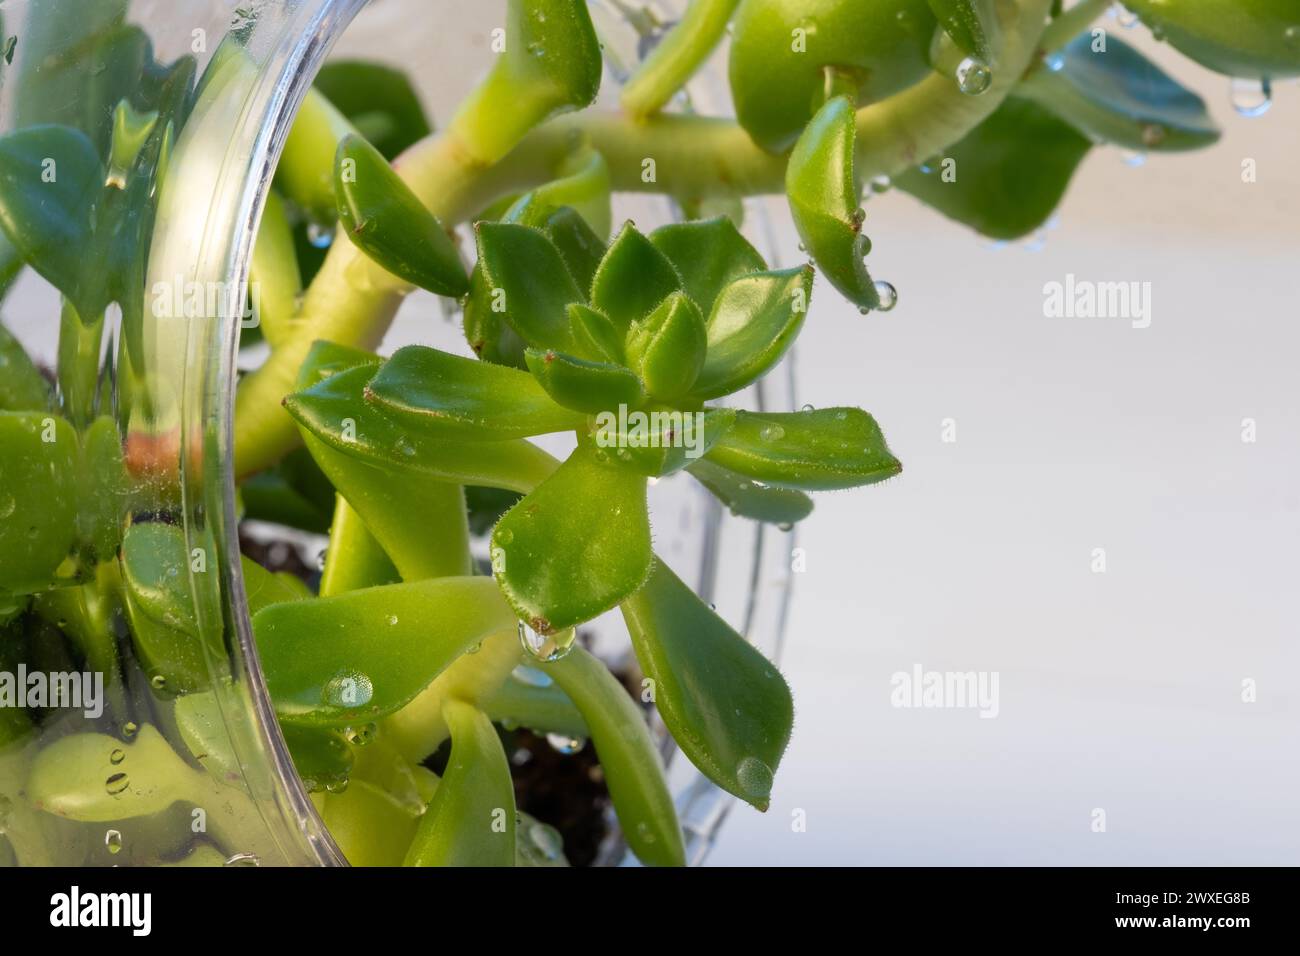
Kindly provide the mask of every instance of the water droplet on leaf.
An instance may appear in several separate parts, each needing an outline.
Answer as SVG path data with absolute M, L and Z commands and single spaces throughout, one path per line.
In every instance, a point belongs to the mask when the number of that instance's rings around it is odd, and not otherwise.
M 1231 102 L 1234 109 L 1238 114 L 1248 118 L 1255 118 L 1266 114 L 1272 105 L 1272 91 L 1270 81 L 1241 78 L 1233 78 L 1231 82 Z
M 889 312 L 897 305 L 898 297 L 897 291 L 891 283 L 882 280 L 874 281 L 874 287 L 881 304 L 876 308 L 882 312 Z
M 991 86 L 993 77 L 991 69 L 982 61 L 974 57 L 965 57 L 958 66 L 956 70 L 956 81 L 961 92 L 967 95 L 979 95 L 985 93 Z

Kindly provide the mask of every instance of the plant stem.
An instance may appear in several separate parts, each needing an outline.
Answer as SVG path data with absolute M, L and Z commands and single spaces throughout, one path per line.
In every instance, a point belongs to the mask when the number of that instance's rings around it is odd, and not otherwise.
M 634 72 L 622 91 L 621 106 L 634 119 L 642 120 L 658 112 L 698 69 L 718 43 L 739 0 L 692 0 L 681 19 L 659 42 Z
M 733 120 L 664 114 L 641 124 L 619 114 L 590 111 L 560 117 L 533 130 L 500 162 L 489 167 L 477 162 L 454 135 L 446 134 L 417 143 L 393 164 L 396 170 L 426 206 L 446 224 L 459 223 L 502 195 L 541 184 L 575 150 L 589 144 L 607 159 L 615 191 L 665 193 L 685 200 L 781 193 L 787 157 L 765 153 Z M 355 347 L 375 348 L 410 287 L 369 260 L 340 234 L 306 296 L 295 333 L 275 350 L 263 367 L 242 381 L 236 403 L 236 471 L 241 477 L 270 466 L 299 441 L 296 427 L 281 405 L 312 342 L 320 338 Z M 911 88 L 857 111 L 858 167 L 863 178 L 897 174 L 958 141 L 996 109 L 1035 59 L 1051 0 L 1020 0 L 1004 30 L 998 70 L 988 91 L 978 97 L 962 94 L 951 77 L 933 74 Z M 645 174 L 647 159 L 654 159 L 654 177 Z
M 1039 44 L 1040 48 L 1045 55 L 1054 52 L 1075 38 L 1099 16 L 1110 4 L 1112 0 L 1081 0 L 1052 21 L 1044 32 Z

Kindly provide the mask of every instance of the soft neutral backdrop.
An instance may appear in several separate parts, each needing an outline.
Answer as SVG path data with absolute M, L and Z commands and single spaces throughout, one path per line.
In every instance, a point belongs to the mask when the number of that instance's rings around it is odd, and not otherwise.
M 1295 803 L 1300 787 L 1297 551 L 1300 546 L 1300 408 L 1295 367 L 1300 356 L 1300 85 L 1279 83 L 1271 112 L 1252 120 L 1233 113 L 1226 79 L 1206 72 L 1138 31 L 1100 22 L 1148 51 L 1204 96 L 1226 134 L 1212 150 L 1129 165 L 1115 150 L 1095 150 L 1085 162 L 1051 228 L 1035 241 L 997 248 L 897 193 L 868 203 L 873 271 L 898 286 L 901 302 L 891 314 L 862 317 L 823 286 L 796 354 L 801 403 L 863 405 L 879 419 L 906 472 L 884 486 L 823 496 L 800 534 L 808 571 L 798 576 L 783 669 L 796 694 L 797 723 L 768 814 L 738 808 L 710 860 L 717 864 L 1211 864 L 1300 863 Z M 452 18 L 442 31 L 417 28 L 402 0 L 381 0 L 344 40 L 342 52 L 413 58 L 432 105 L 451 100 L 445 76 L 472 73 L 483 63 L 484 25 L 500 23 L 499 4 L 433 4 Z M 927 670 L 998 671 L 1001 713 L 990 721 L 969 710 L 904 710 L 890 706 L 890 676 L 920 663 Z M 1122 320 L 1045 319 L 1042 286 L 1069 273 L 1086 280 L 1151 282 L 1152 324 L 1141 330 Z M 799 254 L 779 203 L 771 204 L 788 262 Z M 1258 182 L 1242 183 L 1245 158 L 1256 160 Z M 1242 442 L 1244 418 L 1256 420 L 1257 442 Z M 1105 548 L 1106 572 L 1092 572 L 1094 548 Z M 1241 700 L 1245 679 L 1256 681 L 1257 702 Z M 1096 808 L 1106 811 L 1106 833 L 1092 832 Z M 957 441 L 942 441 L 945 418 L 955 420 Z

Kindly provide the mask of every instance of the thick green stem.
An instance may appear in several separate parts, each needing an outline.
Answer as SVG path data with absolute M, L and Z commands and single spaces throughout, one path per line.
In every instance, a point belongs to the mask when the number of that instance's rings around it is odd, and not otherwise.
M 658 112 L 698 69 L 718 43 L 739 0 L 692 0 L 681 19 L 660 41 L 632 75 L 622 92 L 621 103 L 626 113 L 637 119 L 643 119 Z
M 84 427 L 92 420 L 99 376 L 104 317 L 103 313 L 85 322 L 70 302 L 65 301 L 62 310 L 58 354 L 58 377 L 65 415 L 78 427 Z
M 462 221 L 501 195 L 547 181 L 565 158 L 586 143 L 606 157 L 615 191 L 655 192 L 687 199 L 781 193 L 787 158 L 762 151 L 733 121 L 695 116 L 659 116 L 641 124 L 619 114 L 590 111 L 556 118 L 531 132 L 497 165 L 478 164 L 453 135 L 443 135 L 415 145 L 394 164 L 400 176 L 439 219 L 448 224 Z M 306 295 L 295 334 L 274 351 L 264 366 L 241 383 L 236 406 L 236 465 L 239 475 L 251 474 L 272 464 L 299 440 L 293 421 L 280 407 L 313 340 L 324 339 L 362 348 L 376 347 L 409 287 L 370 261 L 341 235 Z M 1051 0 L 1021 0 L 1004 30 L 998 69 L 989 90 L 978 96 L 963 95 L 951 77 L 934 74 L 908 90 L 857 111 L 858 167 L 863 178 L 897 174 L 960 140 L 997 108 L 1036 57 Z

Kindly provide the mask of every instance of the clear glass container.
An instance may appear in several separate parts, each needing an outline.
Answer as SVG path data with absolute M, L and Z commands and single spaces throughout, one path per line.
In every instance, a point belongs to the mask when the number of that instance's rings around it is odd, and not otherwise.
M 3 5 L 0 119 L 0 281 L 6 288 L 0 370 L 23 366 L 0 395 L 0 865 L 327 865 L 347 862 L 324 827 L 289 757 L 258 665 L 240 556 L 240 516 L 232 463 L 235 380 L 259 353 L 240 346 L 251 252 L 277 158 L 311 80 L 355 16 L 340 50 L 410 69 L 436 123 L 473 81 L 447 51 L 502 19 L 503 3 L 429 0 L 311 0 L 11 0 Z M 657 545 L 666 560 L 734 625 L 774 659 L 779 655 L 790 588 L 793 535 L 727 516 L 713 498 L 683 479 L 666 479 L 650 490 Z M 659 4 L 649 20 L 618 2 L 590 4 L 606 51 L 605 100 L 682 4 Z M 702 861 L 733 801 L 688 765 L 659 726 L 692 862 Z M 404 306 L 383 350 L 414 340 L 464 351 L 453 324 L 426 321 L 445 306 L 417 295 Z M 751 408 L 795 409 L 790 361 L 745 398 Z M 607 614 L 588 628 L 595 648 L 610 662 L 631 661 L 621 618 Z M 667 200 L 616 197 L 615 214 L 650 228 L 679 214 Z M 726 112 L 726 87 L 717 68 L 702 72 L 684 105 Z M 170 684 L 156 659 L 180 634 L 188 656 Z M 770 255 L 761 201 L 747 209 L 747 232 Z M 598 861 L 625 862 L 612 818 Z M 319 540 L 284 538 L 310 560 Z M 32 675 L 46 676 L 47 696 L 34 704 Z

